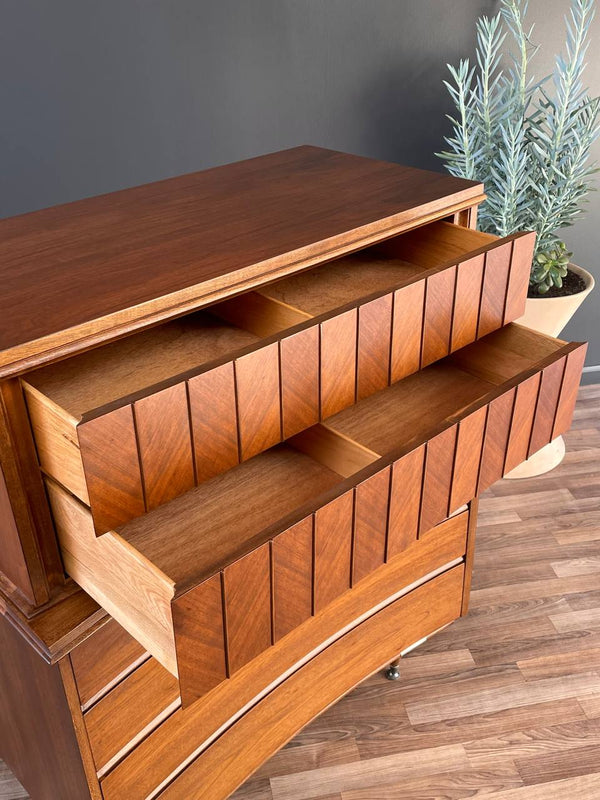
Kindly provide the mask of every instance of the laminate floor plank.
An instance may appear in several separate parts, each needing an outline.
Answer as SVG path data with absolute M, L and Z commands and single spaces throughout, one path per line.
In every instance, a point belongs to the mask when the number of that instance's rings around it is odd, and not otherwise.
M 349 765 L 327 767 L 286 776 L 275 777 L 270 781 L 274 800 L 315 800 L 326 792 L 341 792 L 396 782 L 407 777 L 420 777 L 426 775 L 463 769 L 469 767 L 464 748 L 460 745 L 449 745 L 421 751 L 422 758 L 415 758 L 415 753 L 398 753 L 353 763 Z
M 400 661 L 400 681 L 393 683 L 375 674 L 305 728 L 233 795 L 233 800 L 452 800 L 489 795 L 490 800 L 599 800 L 600 784 L 600 385 L 581 388 L 571 431 L 565 435 L 567 455 L 558 469 L 536 479 L 497 482 L 481 499 L 470 614 L 431 638 Z M 0 800 L 26 800 L 27 796 L 2 764 L 0 768 Z
M 493 768 L 479 771 L 473 769 L 442 773 L 414 779 L 409 778 L 399 783 L 386 786 L 368 787 L 364 789 L 345 791 L 341 793 L 342 800 L 434 800 L 462 800 L 478 794 L 491 795 L 490 800 L 495 796 L 495 792 L 522 786 L 523 782 L 515 766 L 503 764 Z
M 546 759 L 567 759 L 571 753 L 573 758 L 582 762 L 586 760 L 581 757 L 580 749 L 586 747 L 600 748 L 600 719 L 586 719 L 563 724 L 508 732 L 498 736 L 475 740 L 464 744 L 471 765 L 483 769 L 487 768 L 491 763 L 514 762 L 518 768 L 522 762 L 527 762 L 526 768 L 532 770 L 538 767 L 538 755 L 540 764 Z M 525 783 L 530 783 L 523 771 L 519 771 Z M 555 779 L 548 770 L 548 780 Z M 533 782 L 542 782 L 541 779 Z
M 600 795 L 600 771 L 592 774 L 546 783 L 522 787 L 494 793 L 489 800 L 596 800 Z
M 600 743 L 595 743 L 568 749 L 558 752 L 547 753 L 516 760 L 515 764 L 525 784 L 534 785 L 597 772 L 600 764 Z

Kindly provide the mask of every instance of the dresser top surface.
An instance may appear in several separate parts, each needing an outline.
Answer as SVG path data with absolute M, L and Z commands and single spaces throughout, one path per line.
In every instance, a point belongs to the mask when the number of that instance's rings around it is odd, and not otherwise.
M 228 165 L 0 220 L 0 376 L 11 374 L 187 310 L 254 284 L 306 266 L 308 258 L 324 258 L 358 246 L 366 236 L 379 236 L 449 207 L 481 199 L 482 185 L 445 175 L 309 146 L 303 146 Z

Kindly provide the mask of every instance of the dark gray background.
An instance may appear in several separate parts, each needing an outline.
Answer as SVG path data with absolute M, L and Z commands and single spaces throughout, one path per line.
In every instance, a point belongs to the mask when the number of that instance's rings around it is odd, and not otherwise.
M 480 13 L 496 13 L 496 0 L 139 0 L 2 0 L 0 7 L 0 87 L 1 217 L 306 143 L 427 168 L 442 169 L 433 153 L 441 147 L 449 104 L 443 84 L 447 64 L 473 52 L 475 20 Z M 530 17 L 539 23 L 534 37 L 546 51 L 537 58 L 538 76 L 549 70 L 555 50 L 561 46 L 568 0 L 530 0 Z M 566 237 L 576 262 L 596 271 L 600 203 L 594 194 L 587 216 Z M 587 365 L 600 365 L 600 289 L 584 305 L 564 335 L 592 341 Z M 600 95 L 599 20 L 595 24 L 587 78 L 593 92 Z M 600 372 L 591 371 L 586 378 L 600 380 Z

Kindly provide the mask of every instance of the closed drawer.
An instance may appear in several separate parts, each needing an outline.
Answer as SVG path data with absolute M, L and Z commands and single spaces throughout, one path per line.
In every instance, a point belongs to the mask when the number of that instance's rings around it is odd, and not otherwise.
M 390 572 L 383 581 L 368 580 L 354 595 L 341 598 L 320 620 L 320 631 L 313 619 L 284 643 L 263 654 L 260 659 L 189 707 L 176 709 L 141 741 L 131 742 L 131 749 L 112 765 L 100 770 L 104 800 L 144 800 L 156 797 L 175 777 L 179 782 L 174 797 L 216 797 L 222 800 L 260 764 L 267 756 L 247 746 L 249 741 L 268 740 L 273 753 L 314 716 L 372 672 L 401 651 L 460 616 L 465 566 L 443 566 L 443 558 L 460 551 L 460 539 L 454 534 L 443 535 L 440 529 L 440 574 L 415 586 L 410 582 L 419 569 L 416 547 L 411 549 L 412 559 L 402 569 L 390 566 Z M 134 728 L 137 714 L 135 703 L 158 709 L 169 701 L 163 694 L 162 703 L 155 702 L 162 692 L 135 689 L 136 678 L 133 674 L 123 683 L 122 691 L 130 696 L 129 716 Z M 297 698 L 286 707 L 295 710 L 285 730 L 271 717 L 263 722 L 262 729 L 249 735 L 247 720 L 272 708 L 273 712 L 282 708 L 282 694 Z M 238 764 L 221 770 L 214 762 L 224 757 L 223 751 L 211 750 L 213 742 L 223 737 L 245 740 L 244 757 L 237 759 Z M 216 790 L 209 775 L 213 772 L 226 774 L 230 782 Z M 300 691 L 298 684 L 301 674 L 307 682 Z M 191 779 L 196 780 L 192 788 L 184 784 Z M 120 729 L 124 720 L 120 714 L 117 719 Z M 425 544 L 433 558 L 434 548 Z M 315 706 L 310 697 L 323 704 Z M 234 746 L 230 752 L 241 752 Z
M 523 314 L 534 234 L 516 235 L 503 240 L 441 221 L 212 307 L 30 374 L 23 382 L 42 469 L 90 507 L 96 534 L 102 534 L 151 511 L 183 493 L 456 350 Z
M 105 776 L 124 758 L 131 759 L 125 769 L 120 764 L 111 783 L 125 782 L 126 797 L 130 797 L 131 788 L 127 783 L 147 757 L 153 762 L 142 767 L 144 778 L 136 777 L 136 791 L 142 792 L 152 787 L 152 779 L 145 773 L 163 771 L 157 778 L 158 783 L 215 732 L 227 725 L 231 717 L 263 695 L 267 688 L 280 681 L 292 670 L 376 609 L 400 594 L 402 589 L 423 581 L 429 575 L 441 572 L 462 559 L 466 549 L 468 511 L 438 525 L 425 540 L 408 548 L 402 555 L 360 583 L 355 590 L 339 598 L 321 613 L 311 618 L 188 709 L 180 709 L 177 681 L 153 657 L 136 667 L 83 715 L 98 775 Z
M 122 678 L 150 657 L 141 645 L 113 619 L 109 621 L 81 643 L 71 654 L 71 662 L 81 705 L 84 710 L 92 705 L 119 683 Z
M 185 702 L 192 701 L 235 673 L 291 631 L 411 546 L 421 535 L 496 480 L 515 462 L 563 432 L 570 423 L 585 348 L 538 335 L 517 325 L 512 325 L 419 372 L 217 477 L 119 529 L 96 539 L 89 510 L 50 480 L 48 488 L 67 572 L 179 680 Z

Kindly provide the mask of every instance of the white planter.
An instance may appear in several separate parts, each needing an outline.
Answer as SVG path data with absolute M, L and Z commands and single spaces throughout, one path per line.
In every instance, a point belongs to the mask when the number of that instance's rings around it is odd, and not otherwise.
M 583 278 L 586 284 L 586 289 L 580 293 L 563 297 L 543 298 L 545 297 L 527 298 L 525 313 L 522 317 L 516 320 L 516 322 L 532 329 L 553 337 L 558 337 L 561 332 L 570 320 L 576 311 L 594 287 L 595 283 L 593 276 L 586 270 L 574 264 L 570 264 L 569 269 Z
M 593 290 L 595 283 L 593 276 L 586 270 L 571 263 L 568 268 L 583 278 L 586 284 L 586 289 L 580 293 L 563 297 L 543 298 L 527 298 L 525 314 L 515 322 L 537 331 L 557 338 L 589 293 Z M 509 473 L 505 477 L 511 479 L 533 477 L 545 473 L 559 465 L 563 459 L 565 452 L 565 447 L 563 437 L 559 437 Z

